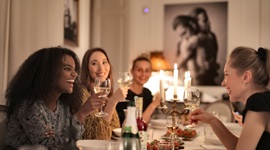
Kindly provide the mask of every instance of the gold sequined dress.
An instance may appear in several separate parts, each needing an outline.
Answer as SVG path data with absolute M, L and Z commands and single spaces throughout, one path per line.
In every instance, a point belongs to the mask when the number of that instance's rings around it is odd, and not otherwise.
M 82 134 L 82 139 L 87 139 L 106 140 L 110 140 L 112 135 L 112 130 L 116 128 L 120 128 L 120 123 L 118 115 L 115 109 L 112 116 L 112 119 L 110 123 L 102 119 L 104 118 L 100 117 L 96 117 L 95 114 L 99 111 L 97 108 L 96 110 L 86 117 L 84 125 L 85 129 L 85 131 L 83 135 Z M 90 95 L 90 94 L 86 88 L 82 91 L 84 91 L 84 103 Z

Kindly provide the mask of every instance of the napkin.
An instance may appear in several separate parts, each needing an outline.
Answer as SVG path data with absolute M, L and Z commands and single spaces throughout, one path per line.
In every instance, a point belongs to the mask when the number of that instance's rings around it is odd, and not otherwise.
M 203 147 L 204 149 L 211 150 L 226 150 L 226 148 L 224 146 L 220 145 L 211 145 L 203 144 L 199 146 Z

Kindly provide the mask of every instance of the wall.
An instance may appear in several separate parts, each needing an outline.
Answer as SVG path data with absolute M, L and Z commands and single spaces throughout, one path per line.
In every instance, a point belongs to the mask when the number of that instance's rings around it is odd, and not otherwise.
M 80 0 L 80 21 L 79 25 L 80 31 L 79 39 L 80 39 L 78 47 L 71 47 L 64 45 L 63 32 L 64 0 L 12 0 L 10 3 L 10 21 L 7 50 L 8 54 L 4 54 L 8 56 L 7 64 L 5 64 L 5 68 L 1 68 L 0 67 L 1 71 L 6 69 L 7 73 L 8 79 L 3 79 L 9 81 L 15 73 L 20 65 L 30 54 L 39 49 L 45 47 L 57 46 L 59 45 L 68 47 L 75 51 L 79 55 L 80 59 L 83 55 L 85 50 L 89 49 L 90 41 L 90 0 Z M 8 31 L 3 29 L 6 23 L 6 16 L 2 15 L 8 12 L 2 12 L 7 9 L 1 9 L 1 16 L 1 21 L 4 20 L 5 22 L 1 22 L 1 26 L 1 30 Z M 0 103 L 4 103 L 4 91 L 6 87 L 6 84 L 1 84 Z M 6 1 L 1 1 L 1 7 L 6 8 Z M 0 47 L 1 57 L 4 52 L 4 48 Z M 2 35 L 1 31 L 1 45 L 5 39 Z M 3 67 L 4 65 L 2 60 L 0 66 Z M 2 82 L 3 77 L 0 75 Z
M 1 71 L 7 69 L 8 81 L 12 77 L 21 63 L 33 52 L 42 47 L 46 47 L 59 45 L 63 45 L 63 24 L 64 0 L 11 0 L 11 22 L 8 49 L 8 54 L 3 54 L 2 44 L 0 51 L 1 56 L 8 55 L 9 59 L 6 68 L 3 68 L 4 64 L 2 59 L 0 66 Z M 123 24 L 126 29 L 121 31 L 122 36 L 118 36 L 116 33 L 113 37 L 118 39 L 111 40 L 106 39 L 106 47 L 110 47 L 111 43 L 114 47 L 114 51 L 109 53 L 113 53 L 112 60 L 120 62 L 114 62 L 123 70 L 128 70 L 133 59 L 140 54 L 145 52 L 149 52 L 153 50 L 163 50 L 163 5 L 170 4 L 200 2 L 215 2 L 220 0 L 118 0 L 121 11 L 120 17 L 125 16 Z M 241 45 L 245 45 L 255 47 L 262 46 L 270 48 L 270 0 L 228 0 L 229 15 L 228 22 L 228 53 L 236 46 Z M 81 58 L 86 50 L 91 47 L 90 43 L 91 39 L 90 22 L 90 16 L 91 0 L 80 0 L 80 18 L 79 26 L 80 30 L 79 37 L 79 47 L 71 47 Z M 218 97 L 226 90 L 221 87 L 199 87 L 201 90 Z M 5 17 L 2 12 L 6 9 L 1 9 L 0 21 L 0 29 L 6 31 L 3 27 L 5 23 Z M 150 13 L 146 14 L 142 12 L 144 7 L 150 7 Z M 6 8 L 5 0 L 1 0 L 1 7 Z M 118 8 L 114 4 L 108 13 Z M 104 26 L 108 32 L 112 30 L 111 26 Z M 94 46 L 103 46 L 101 42 L 94 43 Z M 0 92 L 0 104 L 3 97 L 3 91 Z M 3 44 L 3 31 L 1 35 L 0 43 Z M 116 48 L 115 41 L 122 41 Z M 99 37 L 98 32 L 92 36 Z M 1 85 L 2 90 L 7 86 Z M 116 49 L 120 47 L 120 52 Z
M 228 0 L 228 44 L 227 48 L 228 54 L 234 47 L 242 45 L 249 46 L 256 48 L 260 46 L 266 47 L 270 48 L 270 0 Z M 129 12 L 130 24 L 130 28 L 129 53 L 130 51 L 129 59 L 129 63 L 137 56 L 142 53 L 151 51 L 156 50 L 163 50 L 163 41 L 164 29 L 163 22 L 164 14 L 163 16 L 164 8 L 164 4 L 176 4 L 193 3 L 227 1 L 225 0 L 155 0 L 157 1 L 149 0 L 138 0 L 134 1 L 130 0 L 130 6 L 131 8 Z M 216 97 L 220 98 L 221 94 L 226 92 L 225 88 L 219 86 L 217 87 L 205 86 L 207 87 L 197 87 L 202 91 L 212 95 Z M 151 11 L 147 14 L 143 13 L 143 7 L 148 7 Z

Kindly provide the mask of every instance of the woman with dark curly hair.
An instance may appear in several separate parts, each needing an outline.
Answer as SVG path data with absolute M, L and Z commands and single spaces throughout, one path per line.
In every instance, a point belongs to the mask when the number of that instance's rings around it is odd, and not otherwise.
M 27 58 L 21 66 L 10 82 L 6 90 L 5 96 L 8 108 L 7 113 L 7 132 L 5 136 L 5 145 L 15 149 L 23 145 L 43 145 L 50 149 L 58 149 L 65 141 L 66 136 L 65 135 L 70 124 L 75 127 L 76 131 L 74 138 L 79 139 L 84 131 L 84 128 L 82 124 L 85 118 L 91 111 L 104 105 L 106 98 L 98 98 L 102 93 L 90 96 L 82 106 L 83 95 L 79 82 L 80 64 L 78 57 L 72 50 L 60 47 L 53 47 L 51 48 L 45 48 L 37 51 Z

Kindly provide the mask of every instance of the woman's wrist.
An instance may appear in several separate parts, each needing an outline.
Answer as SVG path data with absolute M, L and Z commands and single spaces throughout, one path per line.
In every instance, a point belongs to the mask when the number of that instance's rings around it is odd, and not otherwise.
M 85 115 L 83 115 L 79 110 L 75 115 L 79 121 L 83 124 L 85 119 Z
M 157 108 L 158 106 L 157 107 L 153 101 L 149 106 L 153 109 L 153 110 Z
M 116 97 L 118 96 L 113 95 L 108 99 L 108 103 L 112 103 L 110 104 L 115 105 L 120 101 L 120 99 Z

